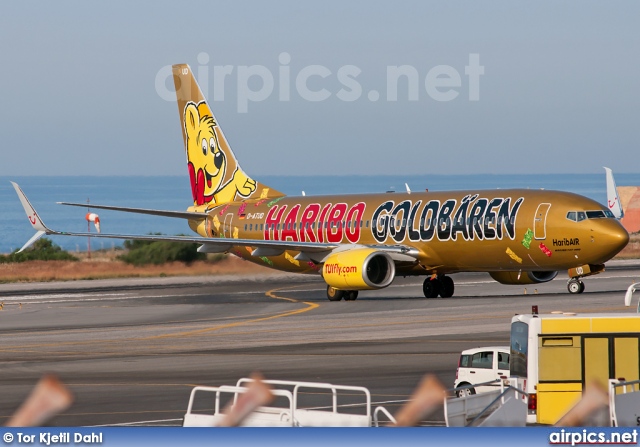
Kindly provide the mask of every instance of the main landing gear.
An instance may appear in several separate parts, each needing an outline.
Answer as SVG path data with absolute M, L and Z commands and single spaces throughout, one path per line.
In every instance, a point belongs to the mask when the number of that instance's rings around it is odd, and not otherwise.
M 426 278 L 423 284 L 423 292 L 426 298 L 435 298 L 439 296 L 443 298 L 448 298 L 453 296 L 455 287 L 452 279 L 449 276 L 441 275 L 434 278 L 431 276 Z
M 339 290 L 334 288 L 330 286 L 327 286 L 327 296 L 330 301 L 340 301 L 344 298 L 345 301 L 355 301 L 358 296 L 358 291 L 350 290 Z

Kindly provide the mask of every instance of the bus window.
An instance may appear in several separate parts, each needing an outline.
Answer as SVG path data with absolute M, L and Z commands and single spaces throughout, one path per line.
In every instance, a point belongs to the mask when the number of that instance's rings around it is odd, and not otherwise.
M 639 338 L 635 337 L 614 337 L 614 347 L 615 357 L 614 361 L 615 373 L 615 377 L 623 377 L 628 381 L 639 380 L 639 373 L 638 369 L 639 361 Z
M 513 322 L 511 330 L 511 342 L 510 365 L 510 375 L 512 376 L 527 377 L 527 366 L 528 344 L 528 324 L 521 322 Z
M 580 337 L 576 336 L 565 336 L 561 337 L 555 335 L 551 336 L 540 336 L 539 341 L 538 375 L 540 382 L 547 381 L 553 382 L 564 381 L 580 381 L 582 377 L 581 356 L 581 344 Z

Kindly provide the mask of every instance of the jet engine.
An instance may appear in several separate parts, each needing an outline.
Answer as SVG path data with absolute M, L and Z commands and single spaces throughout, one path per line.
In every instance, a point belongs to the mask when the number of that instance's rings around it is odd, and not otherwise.
M 332 254 L 325 261 L 323 268 L 323 278 L 329 286 L 339 290 L 362 290 L 379 289 L 389 286 L 395 277 L 395 265 L 389 254 L 375 249 L 362 248 L 343 251 Z
M 498 282 L 502 284 L 512 285 L 527 284 L 533 284 L 547 282 L 552 280 L 557 276 L 558 272 L 556 271 L 541 271 L 527 272 L 507 271 L 505 272 L 490 272 L 491 277 Z

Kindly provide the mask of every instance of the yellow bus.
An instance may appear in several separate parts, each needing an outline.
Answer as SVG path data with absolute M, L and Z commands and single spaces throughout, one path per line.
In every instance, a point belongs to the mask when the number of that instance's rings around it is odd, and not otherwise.
M 524 390 L 529 394 L 527 423 L 553 424 L 579 400 L 587 383 L 596 382 L 607 391 L 609 379 L 624 379 L 628 381 L 640 379 L 640 314 L 591 314 L 557 313 L 538 315 L 535 305 L 533 314 L 516 315 L 512 318 L 510 344 L 510 377 L 519 377 Z

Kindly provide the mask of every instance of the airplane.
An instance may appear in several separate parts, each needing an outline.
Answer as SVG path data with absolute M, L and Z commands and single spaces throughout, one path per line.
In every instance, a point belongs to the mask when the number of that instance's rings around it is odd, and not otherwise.
M 593 200 L 573 193 L 547 190 L 513 189 L 425 192 L 412 191 L 387 193 L 313 196 L 288 196 L 253 179 L 241 168 L 188 65 L 179 63 L 172 68 L 194 206 L 184 211 L 168 211 L 91 204 L 93 208 L 185 219 L 197 236 L 134 235 L 95 233 L 72 233 L 53 230 L 46 226 L 18 185 L 12 182 L 32 226 L 38 232 L 21 248 L 21 252 L 45 234 L 195 243 L 201 244 L 197 251 L 207 253 L 229 252 L 250 261 L 284 271 L 321 275 L 327 285 L 327 297 L 330 301 L 357 300 L 359 291 L 386 288 L 399 276 L 424 276 L 423 293 L 426 298 L 447 298 L 454 295 L 454 282 L 450 275 L 461 272 L 485 272 L 502 284 L 532 284 L 552 281 L 561 269 L 568 272 L 567 290 L 574 295 L 585 290 L 582 278 L 604 272 L 604 264 L 627 245 L 630 237 L 611 210 Z M 607 182 L 615 189 L 608 191 L 609 203 L 618 199 L 612 174 L 607 170 Z M 64 205 L 87 207 L 86 203 L 57 202 Z M 619 199 L 612 208 L 618 214 Z

